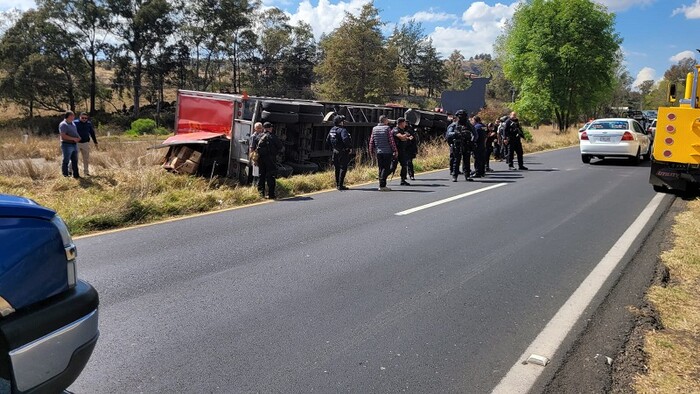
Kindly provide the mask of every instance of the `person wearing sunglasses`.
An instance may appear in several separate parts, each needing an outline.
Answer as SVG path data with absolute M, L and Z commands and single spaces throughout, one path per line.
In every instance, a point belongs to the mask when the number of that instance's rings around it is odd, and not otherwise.
M 78 144 L 78 151 L 83 163 L 83 174 L 86 176 L 90 176 L 89 170 L 90 140 L 94 142 L 96 148 L 98 147 L 98 143 L 96 137 L 93 125 L 89 120 L 87 113 L 84 112 L 80 114 L 79 119 L 75 120 L 74 123 L 81 138 Z

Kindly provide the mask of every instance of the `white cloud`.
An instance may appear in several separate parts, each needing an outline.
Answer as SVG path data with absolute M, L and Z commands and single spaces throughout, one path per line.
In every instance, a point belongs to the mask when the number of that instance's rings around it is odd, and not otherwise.
M 696 53 L 696 52 L 690 50 L 686 50 L 679 53 L 669 58 L 669 61 L 675 63 L 687 58 L 695 59 Z
M 633 87 L 637 87 L 638 86 L 645 81 L 650 80 L 656 80 L 656 70 L 652 68 L 648 67 L 643 67 L 639 72 L 634 82 L 633 83 Z
M 689 5 L 685 5 L 679 8 L 675 9 L 672 14 L 674 16 L 680 14 L 684 14 L 687 19 L 700 19 L 700 0 L 695 0 L 694 4 Z
M 505 24 L 513 15 L 520 1 L 519 0 L 508 4 L 497 3 L 492 7 L 481 1 L 472 3 L 462 15 L 460 20 L 452 26 L 446 27 L 436 27 L 430 35 L 437 50 L 444 57 L 449 56 L 455 49 L 460 51 L 466 58 L 482 53 L 492 53 L 495 40 L 500 35 Z
M 318 5 L 314 7 L 309 0 L 302 0 L 299 5 L 295 13 L 289 15 L 291 24 L 295 24 L 300 21 L 310 24 L 317 39 L 324 33 L 328 34 L 340 25 L 345 16 L 345 12 L 355 15 L 358 15 L 363 5 L 371 0 L 358 0 L 340 1 L 335 4 L 331 4 L 329 0 L 319 0 Z
M 431 9 L 428 11 L 420 11 L 410 16 L 405 16 L 400 18 L 400 23 L 402 24 L 406 23 L 411 20 L 418 22 L 434 22 L 452 20 L 456 20 L 457 16 L 453 14 L 449 14 L 444 12 L 435 12 Z
M 634 6 L 639 6 L 641 7 L 649 5 L 655 2 L 657 0 L 594 0 L 595 2 L 607 7 L 609 11 L 624 11 Z
M 36 4 L 33 0 L 0 0 L 0 11 L 2 11 L 14 8 L 25 11 L 31 8 L 34 8 Z

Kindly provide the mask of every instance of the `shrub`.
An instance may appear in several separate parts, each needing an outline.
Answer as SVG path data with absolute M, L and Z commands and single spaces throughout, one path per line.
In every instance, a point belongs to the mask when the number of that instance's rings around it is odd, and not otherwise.
M 140 135 L 150 134 L 157 135 L 165 135 L 170 134 L 168 130 L 162 127 L 157 127 L 156 122 L 151 119 L 137 119 L 131 123 L 131 129 L 125 132 L 126 134 L 135 136 Z

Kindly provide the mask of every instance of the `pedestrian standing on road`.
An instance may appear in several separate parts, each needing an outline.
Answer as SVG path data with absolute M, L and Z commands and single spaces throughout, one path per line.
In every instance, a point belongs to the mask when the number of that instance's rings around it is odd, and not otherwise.
M 486 152 L 485 157 L 485 169 L 487 173 L 493 171 L 490 166 L 490 159 L 492 154 L 496 151 L 497 142 L 497 136 L 495 123 L 492 122 L 487 125 Z
M 396 159 L 401 166 L 400 176 L 401 178 L 401 186 L 411 186 L 407 181 L 408 171 L 408 163 L 410 159 L 408 148 L 408 144 L 414 138 L 407 130 L 407 126 L 408 124 L 405 118 L 402 117 L 397 119 L 397 125 L 392 131 L 393 138 L 398 151 L 398 155 Z
M 507 164 L 511 165 L 509 161 L 509 147 L 506 140 L 505 129 L 505 123 L 509 117 L 505 116 L 499 119 L 499 125 L 497 131 L 501 146 L 501 160 L 505 160 Z
M 486 156 L 486 148 L 487 130 L 479 116 L 473 116 L 474 136 L 474 141 L 475 145 L 474 149 L 475 173 L 474 177 L 481 178 L 485 176 Z
M 392 191 L 387 186 L 387 178 L 389 174 L 391 165 L 393 159 L 398 157 L 398 152 L 389 124 L 389 120 L 385 115 L 381 115 L 379 119 L 379 124 L 372 129 L 369 145 L 369 153 L 375 155 L 377 160 L 379 173 L 379 191 Z
M 250 185 L 258 186 L 259 178 L 259 167 L 257 163 L 257 153 L 254 153 L 255 151 L 253 147 L 253 141 L 256 135 L 261 135 L 263 132 L 263 123 L 259 122 L 254 123 L 253 133 L 249 139 L 249 152 L 248 173 L 248 177 L 247 184 Z
M 474 129 L 468 118 L 466 111 L 459 110 L 455 113 L 454 122 L 448 126 L 446 133 L 447 140 L 450 147 L 450 172 L 452 176 L 452 181 L 456 183 L 460 170 L 460 162 L 462 165 L 462 170 L 467 181 L 474 181 L 471 176 L 470 161 L 470 157 L 473 149 Z
M 415 175 L 414 171 L 413 160 L 417 157 L 418 149 L 418 135 L 412 127 L 409 124 L 405 130 L 411 137 L 407 144 L 407 156 L 408 154 L 407 164 L 408 174 L 411 180 L 415 180 Z
M 331 147 L 333 153 L 332 158 L 335 171 L 335 180 L 337 190 L 347 190 L 348 188 L 344 185 L 344 181 L 352 155 L 352 142 L 351 135 L 345 127 L 345 116 L 341 115 L 336 115 L 333 119 L 334 126 L 330 130 L 326 140 L 327 145 Z
M 273 132 L 273 124 L 266 121 L 263 125 L 264 132 L 260 134 L 256 134 L 253 139 L 253 150 L 257 151 L 260 176 L 258 183 L 258 190 L 261 196 L 265 198 L 265 190 L 267 185 L 267 196 L 270 200 L 276 198 L 275 190 L 276 182 L 275 178 L 277 173 L 276 166 L 277 155 L 282 148 L 282 143 L 279 139 Z
M 64 116 L 64 120 L 59 125 L 59 131 L 61 144 L 61 148 L 63 157 L 62 162 L 62 173 L 64 177 L 68 177 L 72 175 L 76 179 L 80 178 L 78 167 L 78 149 L 77 144 L 81 139 L 81 138 L 74 123 L 75 115 L 72 111 L 67 111 Z M 72 172 L 68 168 L 70 162 Z
M 521 140 L 524 135 L 519 123 L 516 111 L 510 113 L 509 119 L 505 122 L 505 130 L 506 142 L 509 146 L 509 170 L 515 170 L 514 163 L 514 155 L 518 154 L 518 170 L 528 170 L 528 168 L 524 166 L 523 149 Z
M 83 174 L 86 176 L 90 176 L 89 170 L 90 142 L 91 138 L 97 150 L 98 144 L 93 126 L 88 117 L 88 113 L 82 112 L 79 117 L 79 119 L 74 121 L 77 130 L 81 138 L 77 145 L 78 146 L 79 156 L 81 156 L 83 164 Z

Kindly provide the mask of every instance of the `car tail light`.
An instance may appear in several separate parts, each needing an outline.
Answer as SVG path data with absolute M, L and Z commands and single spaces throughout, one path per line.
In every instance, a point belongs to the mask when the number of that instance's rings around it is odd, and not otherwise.
M 50 221 L 55 225 L 61 236 L 67 260 L 67 277 L 68 285 L 71 289 L 77 284 L 77 269 L 76 264 L 77 254 L 77 250 L 72 240 L 72 238 L 64 221 L 57 215 Z
M 584 132 L 586 131 L 582 132 L 581 136 L 581 140 L 589 140 L 589 138 L 586 132 Z
M 629 131 L 625 131 L 625 132 L 623 135 L 621 140 L 624 141 L 630 141 L 634 140 L 634 136 Z

